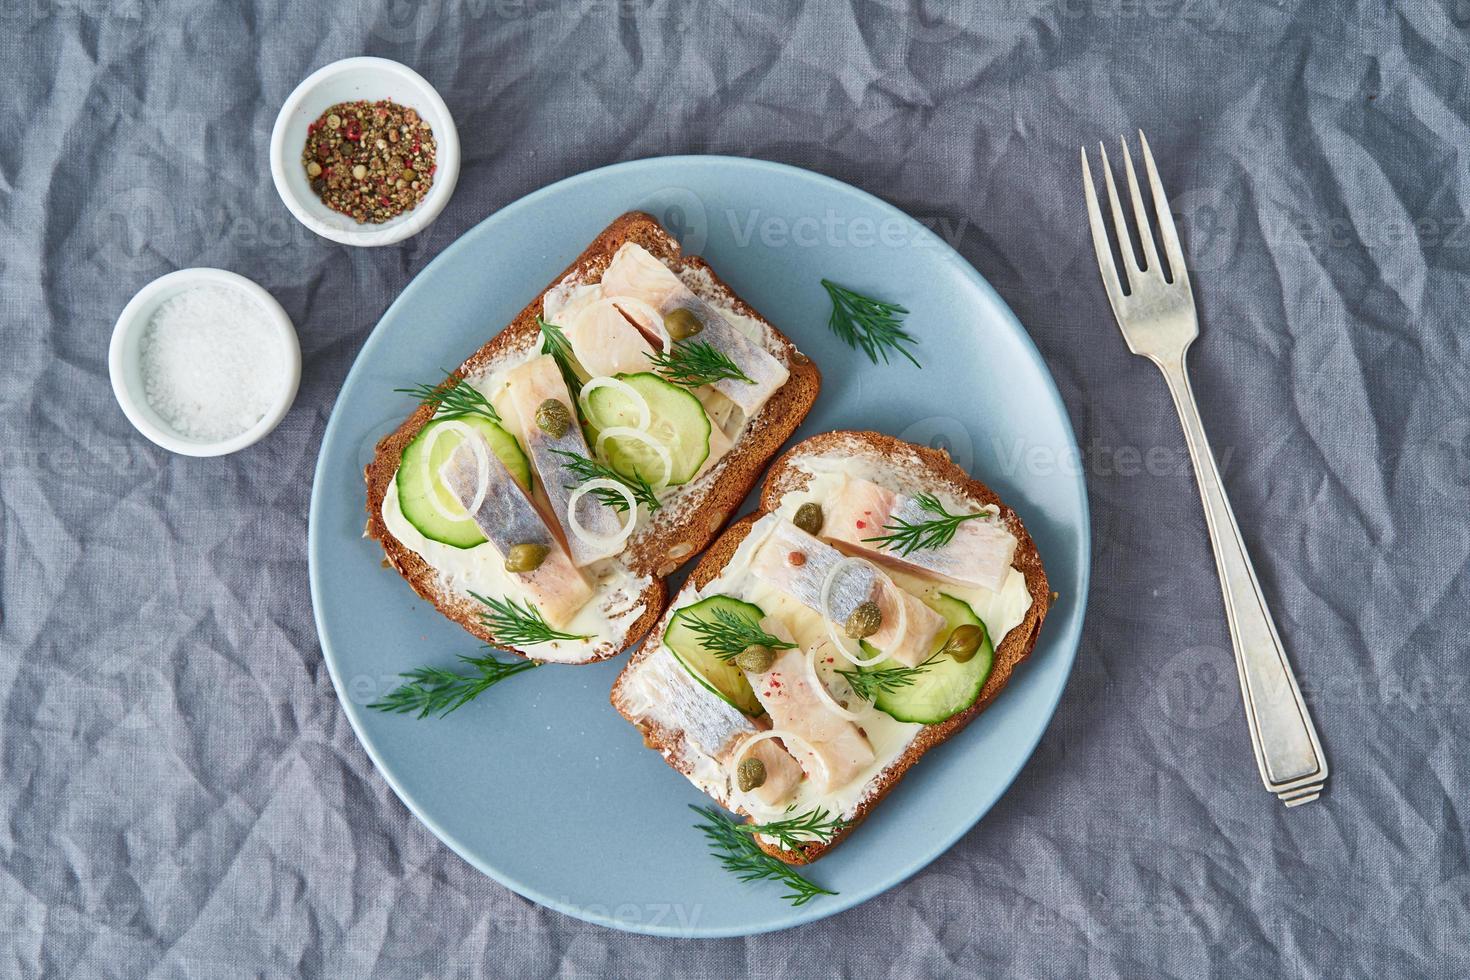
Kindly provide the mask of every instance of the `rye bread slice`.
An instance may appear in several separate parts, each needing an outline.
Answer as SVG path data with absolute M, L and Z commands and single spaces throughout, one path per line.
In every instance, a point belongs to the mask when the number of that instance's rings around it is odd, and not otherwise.
M 809 412 L 820 388 L 820 371 L 792 342 L 724 283 L 701 257 L 682 255 L 679 243 L 648 214 L 630 211 L 616 218 L 561 275 L 543 290 L 506 327 L 475 352 L 450 376 L 457 381 L 467 374 L 483 372 L 503 360 L 523 356 L 541 343 L 538 320 L 546 293 L 569 280 L 596 283 L 619 248 L 628 241 L 641 245 L 675 272 L 698 296 L 758 321 L 764 333 L 762 346 L 785 365 L 791 377 L 744 427 L 729 453 L 699 478 L 679 488 L 651 518 L 645 518 L 618 559 L 635 575 L 651 579 L 639 598 L 644 610 L 623 635 L 598 646 L 583 664 L 610 658 L 637 641 L 661 614 L 668 593 L 662 580 L 690 557 L 703 550 L 733 514 L 766 465 Z M 496 641 L 480 622 L 482 607 L 474 598 L 444 588 L 435 569 L 391 534 L 381 516 L 383 500 L 406 447 L 433 415 L 432 409 L 422 405 L 377 444 L 373 460 L 365 467 L 367 518 L 366 536 L 382 543 L 388 564 L 400 573 L 418 594 L 477 638 L 492 644 Z M 502 649 L 527 657 L 535 654 L 496 643 Z
M 996 649 L 993 668 L 973 706 L 939 724 L 924 726 L 903 753 L 873 779 L 845 829 L 825 843 L 814 843 L 794 852 L 760 842 L 765 851 L 791 864 L 806 864 L 818 858 L 848 836 L 928 750 L 952 737 L 991 704 L 1032 650 L 1053 598 L 1039 554 L 1018 515 L 987 487 L 955 465 L 944 451 L 909 444 L 877 432 L 837 431 L 814 436 L 791 447 L 770 469 L 762 490 L 759 510 L 734 522 L 704 554 L 690 574 L 683 589 L 700 588 L 719 575 L 758 518 L 777 509 L 784 494 L 805 488 L 810 475 L 794 465 L 804 459 L 837 454 L 879 460 L 905 484 L 943 490 L 979 505 L 999 506 L 999 518 L 1019 542 L 1013 564 L 1023 575 L 1032 602 L 1022 622 L 1008 632 Z M 645 745 L 659 752 L 672 767 L 690 777 L 700 754 L 689 745 L 684 732 L 639 713 L 627 687 L 642 664 L 658 652 L 670 619 L 681 603 L 682 591 L 614 683 L 611 704 L 643 733 Z

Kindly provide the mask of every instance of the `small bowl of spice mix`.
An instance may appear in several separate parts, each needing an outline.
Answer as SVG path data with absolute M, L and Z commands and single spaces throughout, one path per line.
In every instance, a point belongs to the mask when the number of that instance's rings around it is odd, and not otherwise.
M 457 132 L 446 105 L 430 84 L 406 66 L 382 58 L 356 57 L 328 64 L 305 79 L 287 99 L 277 119 L 271 139 L 271 168 L 276 189 L 292 214 L 316 234 L 346 245 L 379 246 L 398 242 L 421 231 L 444 209 L 457 181 L 460 154 Z

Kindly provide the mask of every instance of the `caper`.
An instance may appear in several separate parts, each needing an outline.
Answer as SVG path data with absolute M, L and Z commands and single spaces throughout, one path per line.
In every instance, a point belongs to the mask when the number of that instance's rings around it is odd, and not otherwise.
M 664 325 L 670 337 L 676 341 L 684 340 L 701 332 L 705 327 L 693 310 L 686 307 L 679 307 L 664 315 Z
M 879 630 L 882 624 L 882 613 L 877 603 L 870 600 L 859 604 L 852 612 L 847 619 L 844 628 L 848 637 L 855 639 L 862 639 L 873 635 Z
M 958 627 L 952 632 L 940 651 L 941 655 L 946 655 L 961 663 L 967 662 L 973 658 L 984 638 L 984 631 L 981 627 L 971 624 L 967 624 Z
M 793 524 L 810 534 L 817 535 L 820 531 L 824 522 L 824 516 L 820 504 L 810 502 L 800 505 L 793 519 Z
M 769 669 L 776 659 L 776 653 L 769 647 L 758 644 L 751 644 L 735 657 L 735 663 L 742 668 L 753 673 L 762 673 Z
M 549 548 L 546 544 L 538 543 L 522 543 L 511 546 L 505 561 L 505 571 L 513 573 L 526 573 L 534 571 L 539 568 L 549 553 Z
M 571 415 L 569 410 L 560 400 L 548 398 L 539 405 L 535 414 L 535 421 L 540 428 L 554 439 L 559 439 L 565 435 L 571 426 Z
M 766 767 L 760 759 L 752 757 L 747 757 L 741 761 L 737 769 L 737 785 L 742 792 L 748 792 L 761 786 L 766 782 L 767 774 Z

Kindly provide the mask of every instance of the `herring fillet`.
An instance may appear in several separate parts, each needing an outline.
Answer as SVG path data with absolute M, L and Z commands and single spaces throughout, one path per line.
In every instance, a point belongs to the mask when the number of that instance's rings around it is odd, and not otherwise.
M 812 688 L 812 680 L 805 664 L 806 654 L 797 647 L 780 652 L 769 669 L 761 673 L 745 672 L 755 694 L 769 715 L 773 728 L 790 731 L 804 742 L 786 746 L 807 773 L 826 792 L 848 784 L 875 760 L 876 756 L 867 738 L 855 724 L 832 711 Z M 761 628 L 791 643 L 792 635 L 778 620 L 768 617 L 761 622 Z
M 825 502 L 826 518 L 821 529 L 821 538 L 842 542 L 885 563 L 962 586 L 976 586 L 999 592 L 1007 577 L 1019 542 L 996 518 L 969 520 L 957 525 L 953 539 L 941 548 L 916 550 L 904 556 L 871 539 L 889 533 L 883 528 L 900 520 L 914 524 L 934 519 L 914 499 L 864 479 L 849 476 L 841 487 Z
M 585 481 L 571 470 L 565 457 L 555 450 L 592 458 L 579 424 L 575 422 L 575 405 L 554 357 L 543 353 L 512 370 L 506 377 L 506 388 L 515 411 L 522 421 L 526 448 L 558 524 L 573 564 L 580 568 L 609 555 L 608 549 L 582 539 L 572 532 L 568 514 L 571 492 Z M 578 514 L 581 525 L 589 534 L 601 537 L 615 535 L 622 526 L 617 512 L 588 495 L 583 498 Z M 554 438 L 535 423 L 536 410 L 547 398 L 559 401 L 571 412 L 574 420 L 562 437 Z
M 848 565 L 835 579 L 830 597 L 830 620 L 840 628 L 858 605 L 869 600 L 877 603 L 882 614 L 881 628 L 866 641 L 900 663 L 915 667 L 931 654 L 938 635 L 946 624 L 945 619 L 918 599 L 899 588 L 892 580 L 868 563 Z M 780 520 L 752 558 L 751 572 L 821 615 L 829 615 L 822 602 L 822 585 L 832 568 L 845 557 L 840 551 L 785 520 Z M 790 564 L 792 553 L 802 555 L 801 565 Z M 900 620 L 904 621 L 903 633 L 899 633 Z
M 550 549 L 541 565 L 530 573 L 512 573 L 536 607 L 555 628 L 564 625 L 593 596 L 593 588 L 581 571 L 573 565 L 559 541 L 547 526 L 541 514 L 482 437 L 475 432 L 469 438 L 480 440 L 483 450 L 489 457 L 489 476 L 483 501 L 471 517 L 503 560 L 515 544 L 542 544 Z M 466 510 L 473 504 L 478 488 L 478 458 L 472 444 L 467 439 L 458 445 L 440 469 L 440 480 Z
M 694 479 L 698 479 L 715 466 L 733 447 L 733 442 L 717 423 L 711 418 L 708 454 L 704 462 L 696 473 Z
M 766 805 L 776 805 L 790 795 L 802 778 L 804 769 L 794 757 L 795 747 L 777 743 L 768 738 L 750 750 L 749 756 L 760 760 L 765 768 L 765 781 L 750 792 Z M 794 642 L 790 632 L 779 620 L 767 616 L 760 624 L 763 629 L 787 642 Z M 761 675 L 742 670 L 754 690 Z
M 682 754 L 687 760 L 699 754 L 711 760 L 718 769 L 701 779 L 689 772 L 690 778 L 725 805 L 734 810 L 739 803 L 732 762 L 746 743 L 769 727 L 765 719 L 753 720 L 721 698 L 715 697 L 661 644 L 651 656 L 629 667 L 623 692 L 629 713 L 660 728 L 679 733 L 679 740 L 688 747 Z M 777 741 L 765 738 L 742 757 L 759 759 L 766 767 L 766 783 L 748 793 L 764 804 L 772 807 L 788 799 L 804 775 L 798 762 Z
M 620 248 L 603 274 L 601 282 L 604 295 L 614 298 L 626 296 L 645 300 L 662 315 L 681 307 L 691 309 L 704 328 L 691 339 L 706 342 L 729 357 L 752 382 L 722 379 L 712 386 L 738 406 L 749 419 L 789 377 L 789 372 L 779 360 L 747 337 L 715 308 L 698 297 L 671 270 L 645 249 L 634 243 L 627 243 Z
M 759 759 L 765 768 L 765 781 L 749 792 L 767 806 L 774 806 L 784 801 L 796 787 L 803 775 L 803 770 L 787 749 L 767 738 L 749 750 L 745 757 Z
M 614 302 L 592 303 L 570 314 L 568 323 L 563 324 L 563 331 L 577 360 L 591 377 L 650 371 L 652 363 L 653 347 Z

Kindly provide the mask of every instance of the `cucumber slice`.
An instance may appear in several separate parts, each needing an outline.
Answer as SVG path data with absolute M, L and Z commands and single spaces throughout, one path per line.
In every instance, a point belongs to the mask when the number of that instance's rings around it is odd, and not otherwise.
M 941 632 L 934 653 L 938 651 L 954 628 L 968 624 L 980 626 L 985 635 L 979 648 L 970 660 L 961 663 L 948 656 L 938 658 L 909 686 L 879 693 L 873 704 L 898 721 L 931 724 L 941 722 L 969 708 L 977 699 L 992 668 L 994 657 L 993 646 L 985 625 L 966 602 L 944 593 L 935 593 L 922 600 L 946 618 L 949 627 Z M 861 669 L 868 672 L 894 666 L 893 661 L 884 661 Z
M 438 477 L 439 470 L 463 439 L 460 433 L 450 430 L 439 436 L 433 445 L 432 458 L 425 467 L 424 451 L 432 432 L 450 420 L 440 419 L 427 423 L 403 451 L 397 477 L 397 486 L 400 507 L 405 518 L 428 539 L 463 549 L 475 547 L 486 540 L 474 521 L 450 521 L 443 517 L 430 498 L 435 493 L 443 507 L 451 513 L 464 513 L 463 508 Z M 529 492 L 532 481 L 530 463 L 514 437 L 499 425 L 487 418 L 476 416 L 465 416 L 457 419 L 483 436 L 495 454 L 521 486 Z
M 670 486 L 686 483 L 697 473 L 708 456 L 711 422 L 701 402 L 689 391 L 651 373 L 615 375 L 641 395 L 648 406 L 650 418 L 647 434 L 668 449 L 671 459 Z M 603 443 L 603 453 L 609 466 L 626 476 L 636 475 L 656 486 L 663 476 L 663 464 L 648 445 L 636 439 L 611 437 Z M 624 391 L 604 386 L 593 391 L 587 400 L 587 422 L 594 429 L 593 442 L 599 430 L 617 426 L 636 427 L 641 420 L 638 408 Z
M 700 684 L 746 715 L 757 716 L 765 713 L 744 674 L 738 667 L 704 648 L 701 636 L 688 627 L 688 621 L 696 617 L 703 621 L 712 621 L 715 610 L 723 609 L 758 622 L 766 615 L 758 606 L 723 595 L 713 595 L 675 612 L 662 640 L 676 658 Z

